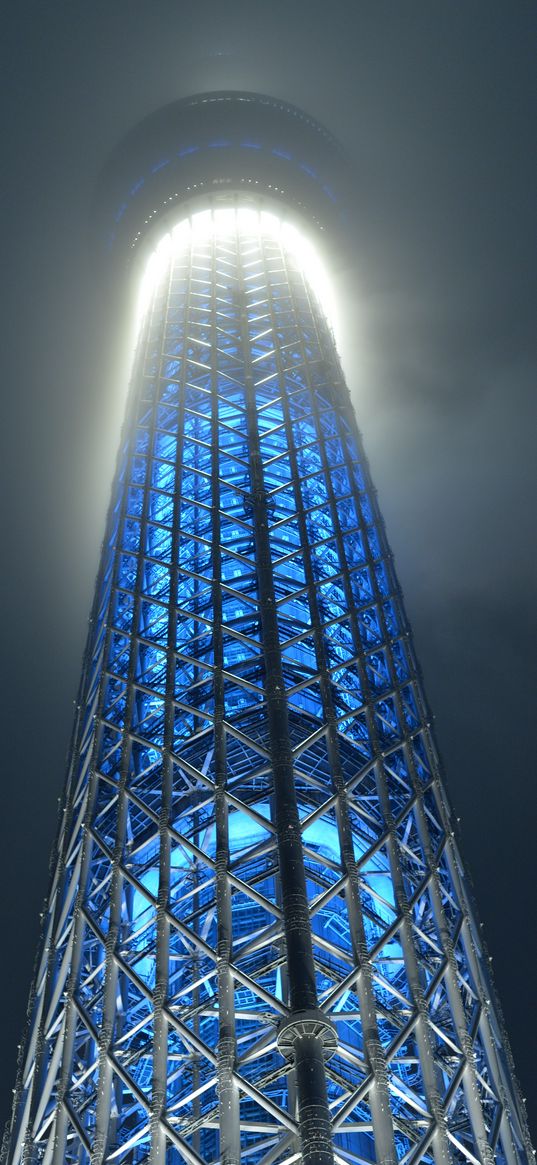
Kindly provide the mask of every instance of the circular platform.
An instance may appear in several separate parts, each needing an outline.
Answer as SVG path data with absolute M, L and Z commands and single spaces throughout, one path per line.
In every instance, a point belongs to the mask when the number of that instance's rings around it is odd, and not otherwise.
M 256 204 L 309 225 L 318 235 L 328 232 L 332 246 L 343 236 L 346 223 L 346 205 L 350 186 L 346 157 L 341 147 L 322 125 L 293 105 L 259 94 L 236 92 L 216 92 L 197 95 L 169 104 L 142 121 L 120 143 L 103 170 L 97 186 L 94 219 L 98 247 L 121 262 L 128 262 L 157 237 L 189 212 L 208 206 Z

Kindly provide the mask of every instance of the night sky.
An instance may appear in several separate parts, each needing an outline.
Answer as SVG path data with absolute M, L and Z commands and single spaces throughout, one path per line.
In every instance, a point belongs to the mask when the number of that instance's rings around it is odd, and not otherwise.
M 94 187 L 107 156 L 129 128 L 161 105 L 200 90 L 226 88 L 258 90 L 297 104 L 327 125 L 351 154 L 358 175 L 347 269 L 337 275 L 342 317 L 342 351 L 407 604 L 462 838 L 532 1129 L 537 1140 L 536 877 L 537 872 L 535 744 L 536 638 L 535 578 L 537 301 L 537 5 L 523 0 L 391 0 L 185 3 L 181 0 L 21 1 L 3 5 L 0 53 L 1 182 L 0 186 L 1 296 L 2 700 L 3 771 L 0 852 L 2 887 L 2 1032 L 0 1122 L 8 1115 L 30 980 L 82 654 L 125 392 L 122 354 L 128 333 L 129 299 L 111 309 L 88 230 Z

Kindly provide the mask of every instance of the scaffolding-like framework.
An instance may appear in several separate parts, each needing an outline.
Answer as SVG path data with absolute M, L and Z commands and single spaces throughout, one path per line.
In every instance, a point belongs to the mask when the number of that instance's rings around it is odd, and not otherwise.
M 72 752 L 40 954 L 5 1157 L 9 1165 L 165 1165 L 277 1165 L 433 1164 L 530 1165 L 533 1152 L 450 821 L 408 625 L 333 338 L 290 235 L 267 214 L 229 210 L 188 219 L 161 252 L 143 320 L 80 691 Z

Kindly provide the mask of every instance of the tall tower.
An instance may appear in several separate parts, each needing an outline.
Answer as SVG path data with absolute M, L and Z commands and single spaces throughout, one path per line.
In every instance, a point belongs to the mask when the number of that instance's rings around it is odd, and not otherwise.
M 530 1165 L 532 1150 L 506 1041 L 453 833 L 407 621 L 335 344 L 316 285 L 315 256 L 301 233 L 344 232 L 342 157 L 325 130 L 292 106 L 250 94 L 210 94 L 171 106 L 139 127 L 116 154 L 103 181 L 102 228 L 116 266 L 130 255 L 141 271 L 150 249 L 132 382 L 81 681 L 71 755 L 12 1119 L 3 1150 L 7 1165 L 239 1165 L 490 1164 Z

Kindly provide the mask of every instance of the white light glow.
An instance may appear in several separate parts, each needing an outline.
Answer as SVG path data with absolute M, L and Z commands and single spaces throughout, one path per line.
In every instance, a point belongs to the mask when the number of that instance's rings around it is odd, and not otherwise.
M 171 234 L 166 234 L 160 240 L 155 250 L 150 256 L 140 283 L 139 295 L 137 309 L 137 333 L 152 298 L 154 292 L 161 281 L 168 267 L 172 252 L 172 238 Z
M 329 324 L 337 332 L 337 324 L 334 298 L 331 284 L 315 246 L 295 225 L 270 212 L 246 207 L 202 210 L 181 221 L 161 239 L 149 259 L 141 281 L 137 317 L 138 327 L 142 321 L 156 289 L 168 271 L 170 262 L 181 257 L 191 244 L 204 243 L 213 238 L 224 238 L 234 236 L 264 238 L 278 241 L 284 254 L 297 265 L 321 307 Z

